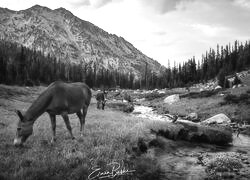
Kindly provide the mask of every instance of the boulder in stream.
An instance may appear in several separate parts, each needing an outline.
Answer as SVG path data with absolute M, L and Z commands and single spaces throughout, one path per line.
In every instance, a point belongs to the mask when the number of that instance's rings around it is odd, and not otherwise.
M 220 124 L 228 125 L 232 122 L 231 121 L 225 114 L 221 113 L 219 114 L 218 114 L 203 121 L 200 123 L 203 125 Z
M 180 99 L 179 94 L 173 94 L 175 95 L 171 95 L 167 97 L 164 99 L 164 103 L 171 104 L 172 104 L 179 101 Z

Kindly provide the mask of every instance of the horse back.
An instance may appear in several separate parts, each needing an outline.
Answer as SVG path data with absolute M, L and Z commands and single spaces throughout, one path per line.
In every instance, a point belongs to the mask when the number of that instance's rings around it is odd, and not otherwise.
M 69 113 L 74 113 L 78 111 L 83 108 L 87 108 L 89 106 L 91 98 L 91 91 L 88 86 L 84 83 L 79 82 L 75 83 L 56 82 L 49 86 L 48 91 L 51 95 L 52 96 L 52 100 L 48 108 L 48 110 L 55 113 L 55 114 L 59 114 L 63 111 L 67 111 Z

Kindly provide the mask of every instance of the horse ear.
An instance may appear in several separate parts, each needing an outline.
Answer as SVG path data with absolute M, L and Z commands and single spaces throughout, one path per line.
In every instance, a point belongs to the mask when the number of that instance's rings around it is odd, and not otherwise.
M 18 110 L 16 110 L 16 112 L 19 117 L 21 121 L 23 121 L 23 117 L 22 113 Z

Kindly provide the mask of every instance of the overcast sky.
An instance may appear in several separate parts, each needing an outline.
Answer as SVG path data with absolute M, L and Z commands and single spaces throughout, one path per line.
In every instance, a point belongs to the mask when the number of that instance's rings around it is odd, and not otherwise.
M 180 62 L 185 61 L 194 56 L 199 60 L 203 53 L 211 47 L 216 49 L 216 44 L 224 45 L 237 39 L 244 42 L 250 39 L 250 0 L 0 0 L 0 7 L 5 7 L 14 10 L 19 10 L 26 9 L 36 4 L 48 7 L 54 9 L 61 7 L 67 9 L 80 18 L 89 21 L 98 26 L 106 31 L 123 37 L 134 45 L 138 49 L 150 57 L 158 61 L 163 65 L 167 65 L 168 58 L 173 65 L 173 61 Z

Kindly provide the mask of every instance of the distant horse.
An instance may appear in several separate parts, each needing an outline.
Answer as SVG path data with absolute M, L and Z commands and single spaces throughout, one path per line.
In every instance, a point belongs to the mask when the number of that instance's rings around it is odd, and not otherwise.
M 85 119 L 87 112 L 88 107 L 90 103 L 91 97 L 91 92 L 89 88 L 86 84 L 80 82 L 72 83 L 66 83 L 58 81 L 51 84 L 48 87 L 32 104 L 27 111 L 23 114 L 17 110 L 17 114 L 20 118 L 18 122 L 16 136 L 14 140 L 14 145 L 19 146 L 23 144 L 26 140 L 33 132 L 33 125 L 36 119 L 40 116 L 45 112 L 49 114 L 51 122 L 52 132 L 52 142 L 56 141 L 55 140 L 56 128 L 56 115 L 60 115 L 63 117 L 64 121 L 72 139 L 74 138 L 69 120 L 68 114 L 76 113 L 80 121 L 80 133 L 82 137 L 82 131 L 85 123 Z
M 97 93 L 96 97 L 97 103 L 97 109 L 103 108 L 101 109 L 104 110 L 104 109 L 106 101 L 107 93 L 107 92 L 104 91 L 102 92 Z M 102 107 L 100 107 L 101 104 Z
M 133 100 L 131 96 L 126 92 L 124 94 L 124 98 L 123 99 L 128 102 L 131 103 L 133 102 Z

